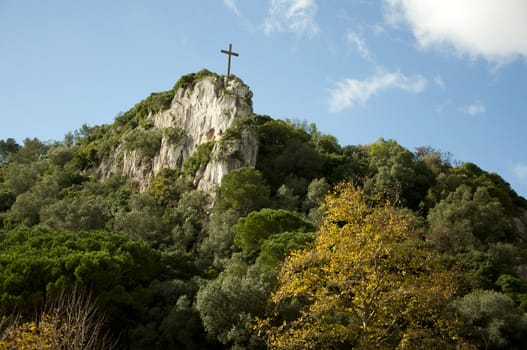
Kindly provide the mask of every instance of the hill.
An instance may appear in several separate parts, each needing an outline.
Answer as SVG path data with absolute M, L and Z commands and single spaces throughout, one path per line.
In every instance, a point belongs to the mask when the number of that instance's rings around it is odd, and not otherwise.
M 94 343 L 94 349 L 115 338 L 121 348 L 152 349 L 297 348 L 330 346 L 363 348 L 375 338 L 380 348 L 412 347 L 408 344 L 502 348 L 520 348 L 527 338 L 527 249 L 527 200 L 517 195 L 498 174 L 486 172 L 473 163 L 452 163 L 451 156 L 425 145 L 411 152 L 393 140 L 380 139 L 368 145 L 340 145 L 335 137 L 320 132 L 314 124 L 278 120 L 252 112 L 252 91 L 238 78 L 202 71 L 183 76 L 170 91 L 152 94 L 107 125 L 83 126 L 56 143 L 27 138 L 21 146 L 12 139 L 0 140 L 0 312 L 6 317 L 18 313 L 19 319 L 4 321 L 1 345 L 20 339 L 29 343 L 36 338 L 43 342 L 68 341 L 60 337 L 72 320 L 65 321 L 63 310 L 72 305 L 97 309 L 95 320 L 110 330 Z M 360 270 L 356 266 L 382 266 L 366 276 L 380 276 L 358 291 Z M 359 300 L 371 300 L 372 328 L 365 327 L 365 304 L 354 310 Z M 35 319 L 50 321 L 51 334 L 30 322 Z M 392 314 L 403 315 L 392 320 L 383 305 L 393 305 Z M 442 284 L 449 293 L 438 293 Z

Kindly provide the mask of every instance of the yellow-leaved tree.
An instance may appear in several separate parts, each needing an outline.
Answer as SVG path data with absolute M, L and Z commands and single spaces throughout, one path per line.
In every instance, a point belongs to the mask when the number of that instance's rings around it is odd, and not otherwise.
M 64 289 L 60 289 L 56 296 L 52 297 L 44 310 L 38 315 L 37 320 L 26 321 L 16 317 L 12 319 L 4 317 L 0 319 L 0 350 L 100 350 L 111 350 L 117 348 L 117 342 L 111 338 L 106 323 L 106 317 L 97 307 L 91 294 L 84 292 L 77 285 L 68 292 Z
M 440 262 L 439 255 L 429 248 L 423 237 L 424 233 L 417 217 L 409 211 L 398 208 L 386 201 L 368 199 L 364 192 L 350 183 L 341 183 L 326 198 L 324 210 L 323 224 L 312 248 L 293 253 L 283 264 L 279 277 L 279 286 L 272 295 L 267 318 L 258 320 L 256 327 L 271 349 L 421 349 L 426 348 L 443 349 L 471 347 L 456 334 L 461 326 L 448 306 L 456 294 L 459 277 L 456 271 L 446 269 Z

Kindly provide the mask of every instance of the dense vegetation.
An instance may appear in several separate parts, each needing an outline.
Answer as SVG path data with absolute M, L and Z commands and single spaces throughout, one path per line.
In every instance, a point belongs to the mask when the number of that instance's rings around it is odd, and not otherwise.
M 486 172 L 471 163 L 453 164 L 449 156 L 426 146 L 410 151 L 393 140 L 380 139 L 370 145 L 340 146 L 334 137 L 319 132 L 315 126 L 256 115 L 237 126 L 255 128 L 260 144 L 256 168 L 240 168 L 224 176 L 216 197 L 197 190 L 189 177 L 207 158 L 213 145 L 207 144 L 180 169 L 163 169 L 144 192 L 139 192 L 125 177 L 100 178 L 96 170 L 102 159 L 124 137 L 127 146 L 150 158 L 161 135 L 149 124 L 145 114 L 162 109 L 175 93 L 154 94 L 109 125 L 82 128 L 59 142 L 0 140 L 0 311 L 3 317 L 0 348 L 17 348 L 22 340 L 27 348 L 75 348 L 61 340 L 72 320 L 71 316 L 88 309 L 92 324 L 74 323 L 94 334 L 95 341 L 77 340 L 87 348 L 176 349 L 233 349 L 444 348 L 521 349 L 527 341 L 527 202 L 516 194 L 499 175 Z M 199 76 L 186 76 L 175 87 L 191 85 Z M 236 129 L 226 132 L 225 139 L 237 137 Z M 176 138 L 180 132 L 176 126 L 171 135 Z M 109 332 L 95 333 L 103 325 Z M 78 313 L 62 312 L 72 307 Z

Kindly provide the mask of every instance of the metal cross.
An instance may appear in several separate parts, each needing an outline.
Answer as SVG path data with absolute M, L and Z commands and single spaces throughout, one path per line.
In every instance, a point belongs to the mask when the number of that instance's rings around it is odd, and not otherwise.
M 232 51 L 232 44 L 229 44 L 229 50 L 221 50 L 221 53 L 227 54 L 228 56 L 227 76 L 228 78 L 230 75 L 231 57 L 232 56 L 239 56 L 239 54 L 235 52 Z

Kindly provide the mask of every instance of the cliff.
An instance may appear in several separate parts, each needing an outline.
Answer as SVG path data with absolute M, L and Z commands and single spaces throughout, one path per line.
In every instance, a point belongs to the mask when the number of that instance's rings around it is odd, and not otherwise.
M 168 103 L 158 110 L 144 110 L 145 101 L 134 109 L 143 111 L 143 117 L 132 121 L 133 127 L 122 134 L 116 147 L 99 166 L 99 172 L 103 178 L 116 173 L 128 177 L 142 191 L 146 189 L 156 174 L 163 169 L 181 169 L 182 173 L 191 177 L 196 188 L 209 192 L 221 183 L 222 176 L 238 167 L 255 165 L 258 146 L 256 134 L 252 128 L 243 122 L 252 115 L 252 93 L 247 85 L 235 77 L 228 78 L 205 71 L 182 78 L 170 93 L 152 94 L 151 99 L 168 98 Z

